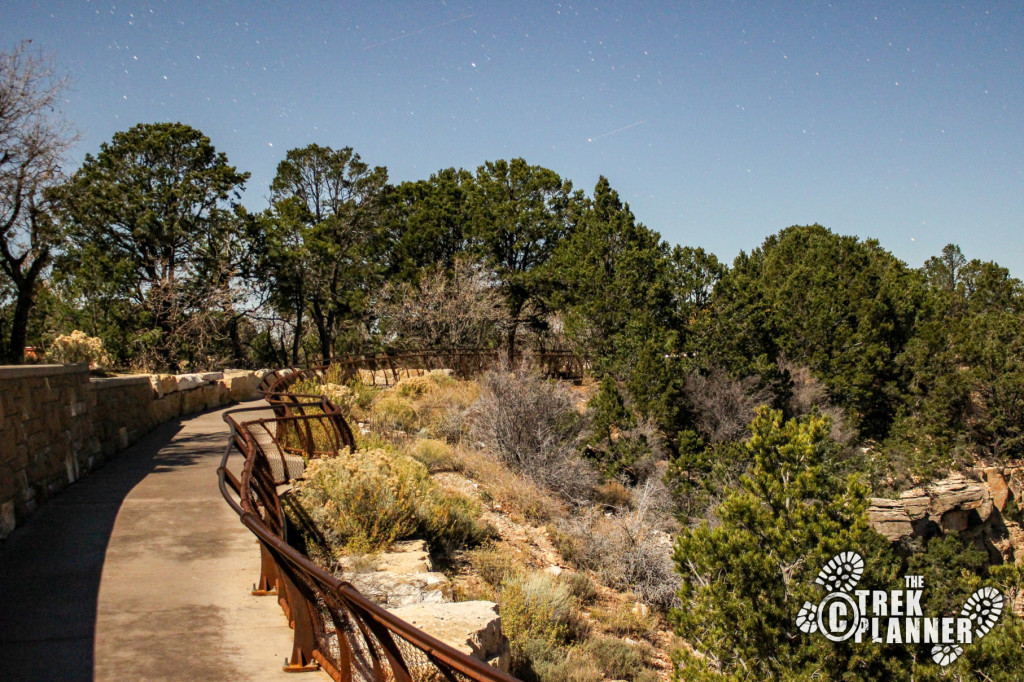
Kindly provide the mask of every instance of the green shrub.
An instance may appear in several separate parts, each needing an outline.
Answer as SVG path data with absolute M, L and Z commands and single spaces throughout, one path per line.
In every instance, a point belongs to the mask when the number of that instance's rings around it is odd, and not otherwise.
M 619 639 L 608 637 L 595 637 L 583 644 L 582 649 L 594 659 L 605 678 L 617 680 L 632 680 L 636 674 L 644 668 L 644 657 L 638 647 L 629 644 Z
M 512 671 L 527 682 L 595 682 L 608 679 L 627 680 L 634 682 L 651 682 L 659 678 L 654 671 L 645 667 L 647 657 L 644 645 L 637 646 L 606 637 L 600 637 L 564 647 L 553 646 L 539 639 L 528 640 L 523 646 L 523 658 L 518 669 Z
M 345 451 L 335 458 L 310 460 L 303 479 L 296 482 L 291 496 L 293 504 L 292 514 L 305 514 L 317 532 L 307 534 L 306 542 L 322 542 L 326 547 L 317 550 L 318 554 L 334 557 L 347 553 L 363 553 L 381 550 L 397 540 L 422 534 L 442 554 L 466 545 L 478 544 L 488 538 L 492 531 L 478 522 L 479 511 L 470 500 L 441 490 L 434 484 L 424 466 L 410 457 L 383 448 L 351 452 Z
M 523 656 L 516 668 L 514 660 L 512 672 L 525 682 L 599 682 L 605 678 L 596 660 L 580 647 L 556 647 L 540 640 L 529 640 L 522 646 Z
M 468 555 L 470 564 L 480 577 L 488 584 L 495 587 L 501 587 L 508 579 L 521 576 L 524 571 L 521 565 L 512 558 L 508 552 L 494 547 L 476 549 Z
M 346 385 L 352 390 L 354 398 L 353 398 L 355 405 L 364 411 L 369 410 L 375 397 L 380 393 L 380 389 L 369 385 L 358 379 L 352 379 Z
M 371 426 L 376 430 L 385 431 L 394 431 L 413 432 L 418 428 L 419 416 L 415 408 L 409 401 L 390 391 L 385 393 L 373 403 L 370 415 Z
M 433 549 L 444 558 L 453 551 L 468 546 L 475 546 L 493 537 L 495 533 L 491 527 L 478 521 L 480 509 L 474 502 L 460 495 L 443 491 L 435 487 L 420 502 L 417 508 L 417 513 L 421 521 L 421 526 Z
M 455 466 L 454 455 L 451 447 L 443 442 L 431 439 L 417 439 L 408 449 L 409 454 L 418 461 L 425 465 L 431 473 L 442 471 L 451 471 Z
M 328 546 L 337 551 L 368 552 L 381 549 L 398 539 L 410 536 L 418 530 L 417 502 L 426 493 L 429 483 L 427 471 L 422 465 L 408 458 L 397 458 L 383 449 L 346 453 L 334 458 L 310 460 L 303 479 L 295 483 L 294 494 L 322 535 Z
M 598 595 L 597 589 L 593 582 L 585 573 L 579 572 L 563 572 L 559 577 L 559 581 L 567 587 L 572 595 L 582 604 L 586 605 L 592 603 L 597 599 Z
M 580 638 L 586 631 L 586 626 L 579 613 L 579 603 L 567 586 L 559 582 L 552 576 L 539 573 L 515 576 L 504 583 L 499 606 L 504 634 L 508 637 L 511 645 L 513 670 L 528 666 L 527 643 L 534 641 L 550 647 L 558 647 Z
M 402 397 L 414 399 L 419 398 L 432 389 L 435 384 L 428 375 L 422 376 L 413 376 L 402 379 L 391 389 L 398 395 Z

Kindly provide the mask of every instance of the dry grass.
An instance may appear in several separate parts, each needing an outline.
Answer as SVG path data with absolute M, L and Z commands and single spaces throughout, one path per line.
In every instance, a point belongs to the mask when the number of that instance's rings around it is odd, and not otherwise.
M 529 649 L 531 645 L 549 648 L 559 647 L 587 636 L 587 626 L 580 613 L 580 603 L 566 586 L 550 575 L 535 572 L 511 577 L 503 583 L 499 605 L 503 632 L 509 639 L 512 649 L 513 671 L 523 669 L 530 662 Z
M 603 631 L 618 637 L 642 638 L 651 639 L 658 630 L 658 622 L 642 604 L 625 601 L 594 608 L 589 612 L 595 622 Z
M 483 581 L 492 586 L 499 588 L 508 580 L 521 577 L 527 570 L 511 556 L 509 552 L 494 546 L 474 550 L 468 554 L 468 560 L 474 571 Z
M 400 432 L 408 434 L 420 432 L 450 443 L 459 443 L 469 428 L 465 418 L 471 405 L 477 400 L 479 389 L 476 382 L 456 380 L 443 370 L 435 370 L 426 374 L 404 378 L 392 387 L 378 392 L 370 405 L 369 420 L 372 429 L 384 432 Z
M 658 506 L 658 491 L 652 483 L 634 491 L 631 510 L 609 515 L 598 507 L 582 510 L 570 517 L 562 517 L 548 527 L 550 537 L 564 558 L 578 568 L 595 571 L 606 585 L 614 589 L 633 591 L 645 602 L 665 612 L 676 603 L 679 578 L 673 568 L 671 560 L 671 545 L 664 541 L 667 536 L 657 530 L 662 524 L 662 513 Z
M 452 448 L 447 444 L 441 441 L 430 439 L 416 439 L 408 446 L 407 453 L 426 467 L 430 473 L 456 470 L 456 461 Z
M 541 523 L 565 514 L 564 505 L 527 476 L 514 473 L 492 457 L 478 450 L 464 447 L 455 447 L 453 451 L 453 463 L 455 470 L 477 481 L 484 489 L 492 501 L 498 504 L 503 512 L 515 519 Z

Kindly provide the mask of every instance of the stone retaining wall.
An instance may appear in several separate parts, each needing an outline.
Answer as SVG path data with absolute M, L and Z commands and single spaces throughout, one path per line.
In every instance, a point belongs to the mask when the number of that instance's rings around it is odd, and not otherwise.
M 258 389 L 265 371 L 232 370 L 199 374 L 126 376 L 110 378 L 91 378 L 86 364 L 0 366 L 0 539 L 4 538 L 36 509 L 38 505 L 101 464 L 118 451 L 128 447 L 160 423 L 200 411 L 260 397 Z

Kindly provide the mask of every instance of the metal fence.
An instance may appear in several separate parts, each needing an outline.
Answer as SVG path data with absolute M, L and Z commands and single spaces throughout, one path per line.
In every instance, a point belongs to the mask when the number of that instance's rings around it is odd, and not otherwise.
M 257 537 L 261 548 L 261 570 L 253 594 L 276 595 L 294 631 L 292 655 L 283 669 L 294 672 L 322 668 L 336 681 L 387 680 L 510 681 L 516 679 L 459 651 L 407 623 L 365 598 L 349 583 L 332 575 L 289 544 L 282 496 L 290 480 L 301 477 L 308 459 L 333 457 L 346 448 L 356 449 L 352 431 L 340 411 L 325 398 L 288 392 L 297 381 L 313 379 L 323 382 L 325 377 L 366 378 L 391 386 L 412 370 L 448 368 L 460 376 L 471 376 L 502 365 L 502 358 L 494 351 L 450 351 L 336 358 L 328 365 L 279 371 L 266 377 L 261 387 L 270 407 L 233 409 L 223 416 L 232 434 L 218 471 L 221 493 L 242 522 Z M 527 361 L 549 375 L 567 379 L 582 378 L 583 364 L 569 353 L 556 352 L 531 355 Z M 229 467 L 241 455 L 241 464 Z M 271 409 L 273 417 L 260 416 Z

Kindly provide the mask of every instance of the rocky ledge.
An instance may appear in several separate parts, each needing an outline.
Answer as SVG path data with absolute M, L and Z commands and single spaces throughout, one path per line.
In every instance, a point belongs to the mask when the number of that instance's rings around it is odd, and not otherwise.
M 993 562 L 1024 561 L 1024 530 L 1019 522 L 1003 515 L 1011 501 L 1019 510 L 1024 492 L 1024 468 L 990 467 L 968 471 L 968 475 L 955 474 L 922 487 L 903 492 L 898 499 L 873 498 L 868 513 L 870 525 L 893 542 L 920 537 L 928 537 L 947 532 L 954 531 L 975 539 L 978 544 L 988 550 Z
M 510 662 L 510 647 L 508 639 L 502 634 L 501 621 L 496 603 L 487 601 L 453 602 L 451 584 L 444 574 L 435 570 L 424 540 L 395 543 L 389 552 L 370 556 L 349 558 L 342 561 L 343 577 L 368 598 L 390 610 L 400 618 L 456 649 L 508 673 Z

